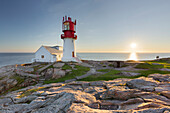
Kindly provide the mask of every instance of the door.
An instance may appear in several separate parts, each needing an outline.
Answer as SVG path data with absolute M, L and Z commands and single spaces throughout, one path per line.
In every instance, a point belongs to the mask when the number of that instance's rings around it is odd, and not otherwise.
M 72 53 L 72 57 L 76 57 L 74 55 L 74 50 Z

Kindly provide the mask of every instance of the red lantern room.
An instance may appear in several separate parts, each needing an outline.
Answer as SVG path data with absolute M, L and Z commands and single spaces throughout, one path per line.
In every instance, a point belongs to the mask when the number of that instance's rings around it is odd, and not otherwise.
M 66 18 L 68 17 L 67 16 L 63 17 L 62 27 L 62 31 L 65 33 L 61 35 L 61 39 L 67 38 L 71 38 L 76 40 L 77 39 L 77 35 L 75 35 L 76 29 L 75 31 L 76 25 L 76 20 L 73 22 L 71 19 L 71 17 Z

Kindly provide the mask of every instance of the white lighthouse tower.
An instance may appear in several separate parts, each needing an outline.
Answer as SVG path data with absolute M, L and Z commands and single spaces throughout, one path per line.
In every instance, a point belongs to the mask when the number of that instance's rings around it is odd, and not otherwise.
M 76 53 L 75 48 L 76 50 L 75 44 L 75 40 L 77 40 L 77 35 L 75 35 L 75 31 L 76 33 L 75 28 L 76 24 L 76 20 L 73 22 L 69 16 L 68 19 L 66 15 L 65 18 L 63 16 L 62 31 L 65 33 L 61 35 L 61 40 L 62 38 L 64 42 L 63 43 L 63 54 L 62 61 L 67 62 L 73 61 L 76 62 L 80 61 L 76 58 Z

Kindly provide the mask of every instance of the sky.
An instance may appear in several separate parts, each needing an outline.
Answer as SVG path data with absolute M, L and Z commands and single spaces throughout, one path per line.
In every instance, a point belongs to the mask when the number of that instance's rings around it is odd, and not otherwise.
M 78 35 L 78 39 L 76 41 L 76 48 L 77 52 L 97 52 L 95 53 L 104 52 L 126 52 L 130 51 L 130 43 L 136 43 L 136 52 L 160 52 L 170 52 L 170 0 L 0 0 L 0 52 L 34 52 L 42 45 L 52 46 L 55 45 L 63 45 L 63 40 L 59 37 L 62 33 L 62 17 L 66 15 L 71 17 L 77 20 L 76 34 Z

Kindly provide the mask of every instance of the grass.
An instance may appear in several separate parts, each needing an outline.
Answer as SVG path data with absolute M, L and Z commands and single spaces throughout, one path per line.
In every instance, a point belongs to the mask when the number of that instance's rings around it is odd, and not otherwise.
M 125 64 L 120 67 L 125 67 L 130 66 L 126 64 Z
M 135 68 L 142 69 L 157 69 L 164 68 L 164 65 L 160 64 L 162 65 L 155 65 L 147 63 L 142 63 L 138 64 Z
M 161 59 L 158 61 L 146 61 L 144 62 L 152 65 L 154 63 L 156 63 L 160 65 L 163 65 L 163 68 L 167 68 L 170 69 L 170 59 L 169 61 L 167 60 Z
M 156 60 L 150 61 L 148 62 L 158 63 L 170 63 L 170 58 L 169 60 L 165 59 L 159 59 L 161 60 Z M 147 62 L 149 61 L 145 61 Z
M 66 80 L 72 79 L 76 77 L 76 76 L 80 76 L 86 74 L 90 69 L 90 68 L 78 65 L 75 65 L 75 68 L 78 70 L 72 70 L 71 73 L 67 73 L 64 77 L 53 80 L 54 79 L 44 81 L 44 84 L 55 83 L 60 82 L 64 82 Z
M 30 89 L 25 91 L 19 96 L 17 97 L 20 98 L 31 95 L 32 93 L 37 91 L 41 89 L 44 89 L 46 87 L 37 87 L 39 88 Z
M 110 67 L 114 67 L 114 65 L 112 64 L 107 65 Z
M 165 74 L 170 74 L 170 71 L 163 71 L 154 69 L 148 70 L 136 71 L 135 72 L 140 73 L 142 74 L 135 76 L 126 76 L 118 74 L 122 71 L 116 70 L 102 69 L 101 70 L 97 70 L 97 71 L 104 72 L 108 72 L 108 73 L 100 75 L 92 75 L 87 77 L 80 80 L 78 81 L 95 81 L 104 80 L 106 81 L 115 79 L 119 78 L 123 78 L 134 79 L 142 76 L 146 77 L 150 74 L 156 74 L 154 73 Z M 133 72 L 135 71 L 129 71 L 129 72 Z
M 62 67 L 63 70 L 72 69 L 72 67 L 70 65 L 66 64 Z
M 109 72 L 111 70 L 109 69 L 101 69 L 96 71 L 100 72 Z
M 98 76 L 97 75 L 92 75 L 85 78 L 84 78 L 78 81 L 99 81 L 99 80 L 106 80 L 107 81 L 107 80 L 112 80 L 117 78 L 120 78 L 121 77 L 121 75 L 118 75 L 121 71 L 118 70 L 111 70 L 108 73 L 105 74 L 99 75 Z M 102 71 L 104 71 L 103 69 Z M 122 77 L 123 77 L 123 76 Z
M 165 74 L 170 74 L 170 71 L 164 71 L 153 69 L 152 70 L 148 70 L 138 71 L 136 72 L 141 73 L 140 76 L 145 76 L 146 77 L 150 74 L 156 74 L 154 73 Z

